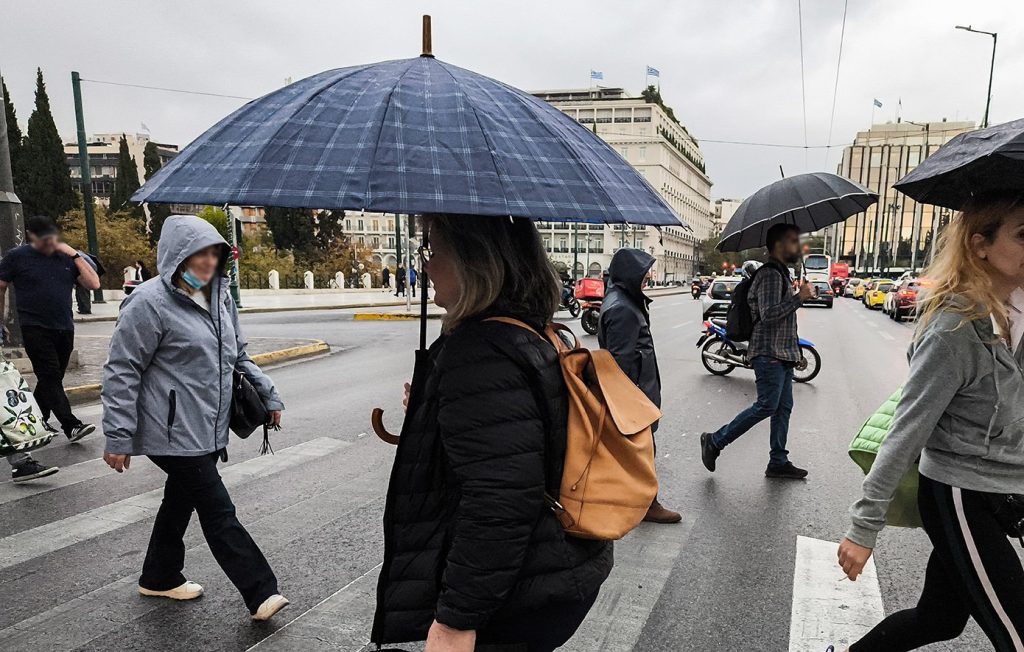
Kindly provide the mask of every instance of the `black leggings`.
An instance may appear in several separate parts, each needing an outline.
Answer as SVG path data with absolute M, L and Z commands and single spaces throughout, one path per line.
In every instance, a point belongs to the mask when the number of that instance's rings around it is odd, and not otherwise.
M 1024 570 L 1012 545 L 997 523 L 985 494 L 956 488 L 920 476 L 918 500 L 924 528 L 935 547 L 928 560 L 924 587 L 916 607 L 890 615 L 850 648 L 851 652 L 899 652 L 916 649 L 925 645 L 959 637 L 971 616 L 980 624 L 997 652 L 1024 652 Z

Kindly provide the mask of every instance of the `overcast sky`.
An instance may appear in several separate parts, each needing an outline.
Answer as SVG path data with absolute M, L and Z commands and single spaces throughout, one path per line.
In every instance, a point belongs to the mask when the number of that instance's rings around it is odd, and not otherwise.
M 70 70 L 79 70 L 84 78 L 256 97 L 281 86 L 287 77 L 298 79 L 330 68 L 419 55 L 421 13 L 434 16 L 434 52 L 439 58 L 528 90 L 588 86 L 590 69 L 604 72 L 604 85 L 640 91 L 646 64 L 660 69 L 662 94 L 680 119 L 697 138 L 804 145 L 797 0 L 515 0 L 362 1 L 242 0 L 111 1 L 4 0 L 0 25 L 0 65 L 24 128 L 32 107 L 35 67 L 43 67 L 58 128 L 66 142 L 75 139 Z M 953 30 L 958 23 L 1000 33 L 990 122 L 996 123 L 1024 116 L 1024 1 L 1012 0 L 853 0 L 849 6 L 831 143 L 846 144 L 871 121 L 873 97 L 885 104 L 875 112 L 876 123 L 894 119 L 900 97 L 904 119 L 915 121 L 982 118 L 991 49 L 990 37 Z M 244 101 L 90 84 L 82 85 L 88 132 L 138 131 L 145 122 L 154 140 L 185 145 Z M 783 149 L 702 142 L 715 197 L 743 197 L 778 177 L 780 163 L 788 174 L 834 168 L 840 151 Z M 827 144 L 843 9 L 843 0 L 803 0 L 803 22 L 807 117 L 806 140 L 811 146 Z

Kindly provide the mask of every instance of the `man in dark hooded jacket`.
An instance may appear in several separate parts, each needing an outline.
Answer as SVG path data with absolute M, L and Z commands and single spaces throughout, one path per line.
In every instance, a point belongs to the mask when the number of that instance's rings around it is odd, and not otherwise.
M 652 300 L 643 294 L 643 289 L 650 277 L 650 271 L 655 261 L 654 257 L 639 249 L 620 249 L 613 257 L 608 270 L 605 296 L 602 302 L 598 335 L 600 346 L 610 352 L 622 369 L 656 406 L 661 406 L 661 381 L 650 326 L 649 304 Z M 645 521 L 660 523 L 675 523 L 681 521 L 681 515 L 662 506 L 656 496 L 645 517 Z M 652 429 L 657 430 L 657 422 Z

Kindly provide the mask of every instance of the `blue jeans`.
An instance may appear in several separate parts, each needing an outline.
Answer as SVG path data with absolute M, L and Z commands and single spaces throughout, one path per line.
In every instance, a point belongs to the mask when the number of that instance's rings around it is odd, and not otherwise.
M 754 404 L 736 416 L 731 422 L 712 434 L 711 441 L 716 448 L 722 449 L 737 439 L 761 421 L 770 417 L 770 466 L 784 465 L 789 461 L 786 447 L 790 417 L 793 406 L 792 384 L 793 380 L 793 369 L 789 364 L 768 356 L 758 356 L 753 359 L 752 364 L 755 373 L 757 398 Z

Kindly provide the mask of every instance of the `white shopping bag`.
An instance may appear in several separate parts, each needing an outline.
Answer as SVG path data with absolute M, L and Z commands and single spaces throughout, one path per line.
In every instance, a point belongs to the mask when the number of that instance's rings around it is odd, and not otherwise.
M 13 364 L 0 356 L 0 423 L 0 456 L 26 451 L 41 447 L 49 443 L 54 435 L 43 426 L 40 410 L 26 382 Z

